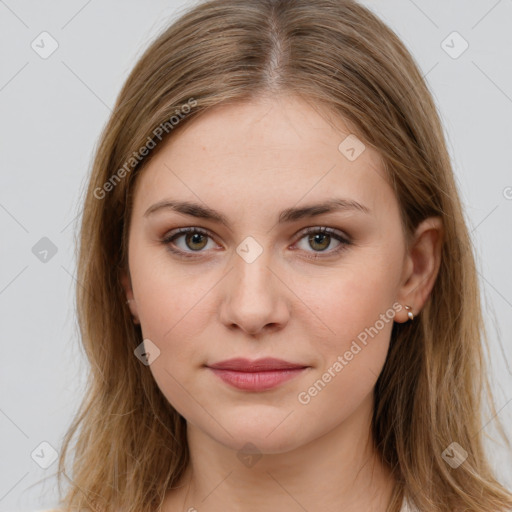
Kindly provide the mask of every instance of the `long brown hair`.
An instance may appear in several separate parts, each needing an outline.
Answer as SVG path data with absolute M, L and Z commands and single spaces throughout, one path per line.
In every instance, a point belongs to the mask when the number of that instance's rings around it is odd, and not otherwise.
M 418 66 L 395 33 L 365 7 L 351 0 L 213 0 L 195 5 L 162 33 L 148 48 L 126 81 L 99 143 L 84 201 L 78 256 L 77 312 L 82 344 L 90 365 L 87 393 L 64 439 L 59 461 L 59 489 L 65 477 L 68 488 L 60 504 L 66 509 L 153 512 L 161 505 L 166 491 L 179 481 L 189 461 L 185 421 L 166 400 L 148 369 L 133 354 L 142 339 L 141 326 L 133 324 L 119 276 L 127 267 L 127 237 L 136 179 L 148 161 L 170 136 L 208 109 L 226 102 L 249 101 L 258 95 L 280 90 L 299 95 L 313 105 L 324 106 L 333 116 L 343 118 L 357 136 L 380 153 L 400 207 L 404 232 L 410 236 L 421 221 L 430 216 L 441 216 L 445 232 L 439 276 L 423 309 L 416 321 L 393 325 L 389 354 L 375 388 L 375 406 L 372 427 L 378 453 L 393 472 L 397 483 L 388 512 L 398 512 L 404 495 L 422 511 L 502 511 L 512 506 L 512 495 L 494 477 L 483 450 L 482 427 L 482 398 L 495 410 L 484 362 L 485 335 L 474 255 L 436 107 Z M 448 465 L 443 454 L 455 442 L 467 452 L 467 458 L 457 469 Z M 72 472 L 66 472 L 66 455 L 72 455 Z M 500 432 L 510 445 L 500 425 Z

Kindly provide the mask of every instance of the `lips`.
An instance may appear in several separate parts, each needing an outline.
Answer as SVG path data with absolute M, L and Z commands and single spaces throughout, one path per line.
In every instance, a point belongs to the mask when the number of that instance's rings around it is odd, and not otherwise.
M 236 388 L 248 391 L 262 391 L 271 389 L 301 374 L 309 367 L 306 365 L 295 363 L 273 358 L 265 358 L 252 361 L 244 358 L 236 358 L 208 365 L 207 366 L 213 373 L 219 377 L 226 383 Z
M 236 358 L 208 365 L 210 368 L 215 369 L 230 370 L 244 372 L 258 372 L 265 371 L 286 370 L 302 368 L 306 368 L 306 365 L 297 364 L 274 358 L 264 358 L 252 361 L 242 358 Z

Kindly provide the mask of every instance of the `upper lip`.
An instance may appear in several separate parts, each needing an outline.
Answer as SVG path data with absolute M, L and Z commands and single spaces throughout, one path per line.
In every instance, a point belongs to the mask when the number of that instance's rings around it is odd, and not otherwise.
M 305 368 L 308 366 L 302 364 L 294 363 L 274 358 L 263 358 L 255 360 L 251 360 L 243 358 L 234 358 L 231 359 L 212 364 L 207 365 L 209 368 L 216 369 L 230 370 L 244 372 L 255 372 L 264 371 L 294 369 Z

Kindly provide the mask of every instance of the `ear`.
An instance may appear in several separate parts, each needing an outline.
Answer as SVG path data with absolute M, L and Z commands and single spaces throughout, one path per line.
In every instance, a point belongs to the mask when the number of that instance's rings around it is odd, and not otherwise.
M 126 304 L 129 308 L 133 317 L 134 324 L 140 324 L 138 317 L 137 304 L 134 297 L 133 292 L 132 286 L 131 279 L 129 272 L 123 270 L 120 275 L 121 283 L 125 293 L 127 304 Z
M 405 258 L 404 269 L 397 299 L 400 304 L 410 306 L 414 316 L 418 315 L 427 300 L 436 280 L 441 262 L 441 252 L 444 234 L 443 226 L 441 217 L 429 217 L 419 224 L 409 244 Z M 405 307 L 396 314 L 396 321 L 400 323 L 408 321 L 408 312 Z

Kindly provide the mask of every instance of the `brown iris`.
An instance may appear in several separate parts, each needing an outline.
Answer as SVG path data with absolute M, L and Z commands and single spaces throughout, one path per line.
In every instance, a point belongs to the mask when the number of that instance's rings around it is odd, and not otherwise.
M 189 233 L 185 235 L 185 241 L 187 246 L 192 250 L 199 250 L 203 249 L 206 245 L 208 236 L 200 233 Z M 188 244 L 190 240 L 194 246 Z M 202 238 L 202 243 L 201 241 Z
M 325 250 L 329 245 L 330 239 L 330 235 L 322 233 L 318 233 L 314 234 L 311 234 L 308 239 L 309 243 L 312 243 L 317 244 L 317 241 L 321 245 L 323 246 L 318 249 L 321 250 Z M 324 242 L 322 245 L 322 241 Z

